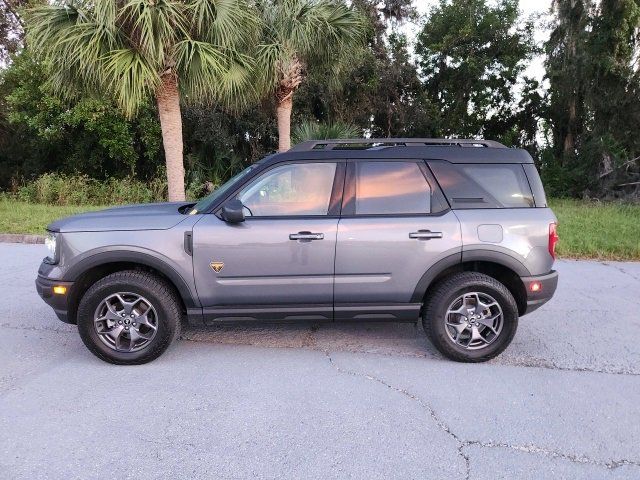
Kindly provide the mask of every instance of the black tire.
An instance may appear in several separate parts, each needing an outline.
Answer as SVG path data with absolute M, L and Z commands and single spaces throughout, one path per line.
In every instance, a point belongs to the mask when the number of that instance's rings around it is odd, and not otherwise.
M 92 353 L 102 360 L 113 364 L 126 365 L 142 364 L 152 361 L 162 354 L 179 335 L 181 326 L 182 316 L 180 303 L 173 288 L 166 281 L 148 272 L 130 270 L 113 273 L 99 280 L 86 291 L 81 300 L 78 309 L 78 329 L 83 342 Z M 144 297 L 149 300 L 157 313 L 157 330 L 154 337 L 141 349 L 129 352 L 115 350 L 107 345 L 100 339 L 94 323 L 94 315 L 100 304 L 109 296 L 121 292 L 130 292 Z
M 423 317 L 423 327 L 428 338 L 440 353 L 452 360 L 462 362 L 482 362 L 492 359 L 504 351 L 511 342 L 516 332 L 518 323 L 518 310 L 515 300 L 510 292 L 502 283 L 487 275 L 475 272 L 462 272 L 446 277 L 437 284 L 426 299 Z M 477 292 L 488 294 L 496 300 L 502 310 L 503 318 L 502 329 L 497 337 L 488 345 L 477 350 L 469 350 L 454 342 L 447 333 L 445 324 L 447 309 L 462 293 Z

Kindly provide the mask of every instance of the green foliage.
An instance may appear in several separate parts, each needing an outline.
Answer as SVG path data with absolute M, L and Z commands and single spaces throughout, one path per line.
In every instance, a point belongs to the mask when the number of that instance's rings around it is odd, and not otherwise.
M 292 68 L 296 71 L 296 65 L 301 64 L 306 70 L 322 69 L 333 75 L 344 63 L 340 61 L 361 43 L 365 29 L 364 19 L 357 10 L 352 9 L 344 2 L 329 0 L 288 0 L 280 1 L 262 0 L 257 3 L 262 19 L 261 43 L 256 56 L 257 68 L 257 81 L 266 93 L 282 87 L 283 82 L 292 84 L 285 88 L 296 89 L 300 81 L 288 77 Z
M 575 195 L 584 194 L 598 196 L 640 198 L 640 139 L 637 134 L 637 127 L 640 123 L 640 75 L 637 68 L 640 15 L 640 3 L 636 0 L 603 0 L 597 3 L 589 0 L 560 0 L 555 3 L 555 23 L 550 39 L 547 43 L 547 76 L 550 82 L 549 97 L 549 119 L 552 134 L 551 155 L 546 167 L 556 178 L 565 180 L 564 189 Z
M 536 50 L 532 37 L 533 24 L 519 20 L 518 0 L 501 0 L 490 3 L 480 0 L 442 0 L 431 11 L 419 34 L 416 49 L 427 95 L 439 112 L 439 129 L 442 134 L 469 137 L 483 136 L 487 138 L 501 139 L 502 135 L 514 127 L 519 128 L 513 93 L 527 64 Z
M 298 122 L 310 117 L 321 121 L 338 120 L 348 124 L 356 125 L 370 136 L 378 137 L 399 136 L 403 137 L 420 136 L 434 136 L 437 132 L 437 112 L 425 94 L 415 66 L 412 61 L 407 38 L 397 27 L 408 18 L 413 18 L 414 12 L 405 0 L 396 0 L 384 2 L 357 0 L 352 3 L 368 21 L 369 26 L 365 33 L 366 45 L 350 54 L 347 61 L 349 66 L 340 77 L 340 88 L 330 88 L 332 76 L 322 71 L 313 72 L 294 100 Z
M 572 199 L 551 199 L 550 204 L 558 219 L 558 229 L 560 240 L 557 246 L 557 252 L 561 258 L 591 258 L 603 260 L 640 260 L 640 222 L 636 219 L 640 218 L 640 205 L 616 202 L 583 201 Z M 615 235 L 610 234 L 615 231 Z
M 120 177 L 139 174 L 146 176 L 155 174 L 160 156 L 160 129 L 153 110 L 148 107 L 142 110 L 135 121 L 128 121 L 113 103 L 92 97 L 81 97 L 76 101 L 68 103 L 51 94 L 45 85 L 47 76 L 40 64 L 34 62 L 28 53 L 22 53 L 1 76 L 0 91 L 4 97 L 7 133 L 5 145 L 0 144 L 0 170 L 11 173 L 3 177 L 5 188 L 11 177 L 30 177 L 46 171 L 82 172 L 97 178 L 108 176 Z
M 310 140 L 337 139 L 340 138 L 356 138 L 361 137 L 361 132 L 358 127 L 341 122 L 336 122 L 322 123 L 314 121 L 304 121 L 297 125 L 292 134 L 293 143 L 298 143 Z
M 148 182 L 142 182 L 134 178 L 128 177 L 118 179 L 110 177 L 103 181 L 96 180 L 85 175 L 68 175 L 53 173 L 47 173 L 40 176 L 36 180 L 18 187 L 14 195 L 16 199 L 23 202 L 56 205 L 111 205 L 127 203 L 139 203 L 163 201 L 166 196 L 166 181 L 161 176 Z
M 0 232 L 7 233 L 44 235 L 46 226 L 57 219 L 92 210 L 98 210 L 100 207 L 86 205 L 78 206 L 64 206 L 28 203 L 18 201 L 5 195 L 0 197 Z
M 421 20 L 415 51 L 402 24 L 419 21 L 410 0 L 309 0 L 261 1 L 231 0 L 134 0 L 125 2 L 70 0 L 71 8 L 60 2 L 44 2 L 32 11 L 29 47 L 0 67 L 0 188 L 14 190 L 46 172 L 94 178 L 101 182 L 127 178 L 149 183 L 162 174 L 164 160 L 157 112 L 151 101 L 160 74 L 170 71 L 180 78 L 186 181 L 190 198 L 197 196 L 276 148 L 278 139 L 273 113 L 278 98 L 268 97 L 259 105 L 256 100 L 265 88 L 273 94 L 292 60 L 300 61 L 301 83 L 294 97 L 293 129 L 297 139 L 351 136 L 481 136 L 528 149 L 534 156 L 550 196 L 640 198 L 640 71 L 640 0 L 554 0 L 551 15 L 551 36 L 544 46 L 546 77 L 541 84 L 524 76 L 524 69 L 539 49 L 532 41 L 532 23 L 518 15 L 518 0 L 442 0 Z M 0 19 L 0 56 L 20 49 L 21 41 L 20 18 L 6 11 Z M 330 124 L 354 126 L 355 131 L 325 131 Z M 136 120 L 127 120 L 125 114 L 137 110 Z M 10 6 L 26 4 L 24 0 L 10 0 Z M 238 109 L 247 104 L 256 105 L 249 112 Z M 6 39 L 7 28 L 20 35 Z
M 111 96 L 125 115 L 130 118 L 136 115 L 155 95 L 164 75 L 178 76 L 183 101 L 197 103 L 205 102 L 236 103 L 247 89 L 253 60 L 245 54 L 246 47 L 255 41 L 259 22 L 255 9 L 243 0 L 228 1 L 194 0 L 185 1 L 171 0 L 114 2 L 113 0 L 73 1 L 58 0 L 29 9 L 27 14 L 28 42 L 31 49 L 48 68 L 48 86 L 62 98 L 72 99 L 79 94 L 98 94 Z

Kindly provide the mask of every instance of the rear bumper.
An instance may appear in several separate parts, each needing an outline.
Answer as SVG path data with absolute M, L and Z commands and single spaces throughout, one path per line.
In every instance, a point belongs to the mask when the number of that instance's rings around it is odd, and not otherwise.
M 68 310 L 68 299 L 73 283 L 71 282 L 64 282 L 47 278 L 46 277 L 38 276 L 35 282 L 37 291 L 39 295 L 48 305 L 52 307 L 58 318 L 65 323 L 74 323 L 69 319 Z M 53 286 L 62 286 L 66 287 L 66 294 L 61 295 L 53 293 Z
M 525 277 L 521 277 L 526 293 L 526 309 L 522 315 L 530 313 L 544 304 L 552 298 L 556 290 L 558 281 L 558 272 L 553 270 L 551 272 L 545 275 Z M 532 291 L 531 284 L 539 284 L 540 288 L 536 291 Z

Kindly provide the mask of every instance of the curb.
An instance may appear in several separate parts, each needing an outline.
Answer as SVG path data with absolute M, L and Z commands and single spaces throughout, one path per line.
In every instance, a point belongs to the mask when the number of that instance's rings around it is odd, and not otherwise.
M 0 243 L 12 243 L 35 244 L 44 244 L 45 237 L 40 235 L 18 234 L 0 234 Z

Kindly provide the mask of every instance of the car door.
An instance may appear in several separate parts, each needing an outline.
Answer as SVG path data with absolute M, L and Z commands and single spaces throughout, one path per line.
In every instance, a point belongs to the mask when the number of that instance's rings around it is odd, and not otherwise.
M 336 161 L 300 161 L 275 164 L 249 181 L 229 198 L 239 199 L 245 206 L 245 222 L 230 224 L 213 214 L 205 215 L 195 226 L 193 232 L 194 276 L 206 320 L 242 317 L 252 319 L 332 319 L 334 261 L 338 218 L 344 180 L 344 164 Z
M 359 160 L 348 165 L 342 214 L 338 227 L 334 297 L 336 319 L 417 318 L 421 306 L 419 301 L 412 297 L 421 278 L 430 267 L 440 260 L 453 255 L 459 259 L 461 252 L 461 235 L 459 223 L 424 162 L 408 160 Z

